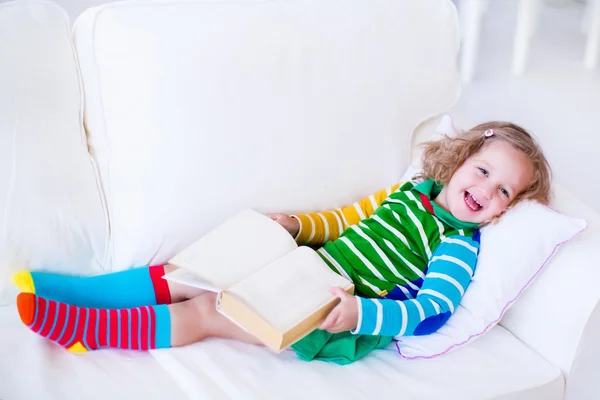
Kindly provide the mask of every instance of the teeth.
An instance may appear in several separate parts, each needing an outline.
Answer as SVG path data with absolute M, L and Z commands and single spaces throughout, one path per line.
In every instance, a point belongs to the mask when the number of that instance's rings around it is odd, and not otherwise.
M 470 193 L 464 197 L 467 204 L 472 210 L 473 211 L 479 211 L 482 207 L 472 195 Z M 474 201 L 475 201 L 476 204 L 472 204 L 471 199 L 470 201 L 469 194 Z
M 481 207 L 483 206 L 481 204 L 473 194 L 471 194 L 472 197 L 477 204 Z

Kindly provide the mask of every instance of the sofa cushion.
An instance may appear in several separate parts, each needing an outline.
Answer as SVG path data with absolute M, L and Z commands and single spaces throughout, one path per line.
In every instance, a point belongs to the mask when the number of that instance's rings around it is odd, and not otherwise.
M 181 386 L 190 398 L 211 399 L 251 398 L 262 399 L 280 398 L 291 399 L 359 398 L 448 399 L 562 399 L 564 383 L 560 371 L 527 347 L 502 327 L 497 326 L 479 340 L 450 354 L 430 360 L 406 360 L 401 358 L 393 345 L 384 350 L 376 350 L 360 361 L 344 367 L 319 361 L 309 362 L 300 361 L 292 350 L 277 355 L 264 348 L 226 340 L 212 339 L 184 348 L 161 352 L 152 352 L 154 356 Z
M 33 333 L 21 323 L 14 307 L 0 307 L 0 330 L 3 339 L 0 343 L 0 399 L 59 399 L 63 400 L 87 398 L 208 399 L 252 398 L 259 399 L 354 398 L 371 396 L 374 389 L 380 398 L 396 398 L 400 392 L 405 399 L 435 399 L 440 398 L 533 399 L 562 400 L 564 382 L 559 370 L 527 347 L 502 327 L 497 326 L 479 340 L 450 354 L 431 360 L 405 360 L 399 356 L 394 346 L 376 351 L 358 363 L 343 367 L 316 361 L 308 363 L 300 360 L 291 350 L 277 355 L 264 348 L 226 340 L 212 339 L 182 348 L 144 352 L 105 350 L 76 355 Z
M 113 269 L 162 262 L 226 218 L 247 207 L 260 211 L 297 212 L 324 209 L 350 202 L 397 181 L 408 162 L 408 136 L 421 120 L 445 109 L 458 97 L 459 84 L 455 61 L 458 48 L 456 11 L 449 1 L 423 0 L 418 2 L 342 0 L 277 0 L 273 1 L 112 3 L 86 11 L 75 23 L 74 36 L 85 87 L 85 117 L 91 151 L 98 164 L 111 218 Z
M 85 354 L 72 354 L 54 343 L 35 334 L 23 325 L 14 306 L 0 306 L 0 330 L 1 334 L 0 351 L 0 399 L 38 400 L 43 399 L 54 400 L 85 399 L 182 399 L 186 397 L 181 387 L 148 352 L 124 351 L 111 350 L 90 352 Z
M 11 272 L 19 268 L 49 269 L 58 272 L 77 272 L 82 274 L 100 272 L 106 250 L 108 225 L 96 179 L 96 170 L 88 153 L 82 121 L 81 91 L 77 64 L 70 36 L 67 14 L 51 2 L 36 2 L 24 1 L 0 4 L 0 211 L 0 304 L 14 301 L 14 290 L 9 283 Z

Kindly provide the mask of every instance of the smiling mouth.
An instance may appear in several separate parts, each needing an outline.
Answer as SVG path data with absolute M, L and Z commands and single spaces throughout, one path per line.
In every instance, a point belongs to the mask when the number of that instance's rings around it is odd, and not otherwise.
M 465 191 L 464 198 L 465 202 L 470 209 L 474 212 L 480 211 L 483 207 L 473 195 L 467 191 Z

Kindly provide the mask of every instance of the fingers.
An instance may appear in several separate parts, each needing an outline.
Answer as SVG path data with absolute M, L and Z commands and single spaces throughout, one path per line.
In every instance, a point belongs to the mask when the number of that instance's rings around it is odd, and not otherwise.
M 275 213 L 267 213 L 266 215 L 273 220 L 276 221 L 279 219 L 280 219 L 281 214 Z
M 289 217 L 290 218 L 287 214 L 279 213 L 267 213 L 266 215 L 273 220 L 281 223 L 282 222 L 286 221 Z
M 350 294 L 338 287 L 332 287 L 328 289 L 330 293 L 340 299 L 338 304 L 333 309 L 325 319 L 325 321 L 320 325 L 319 329 L 327 331 L 331 333 L 337 333 L 351 330 L 356 328 L 358 321 L 358 306 L 354 296 Z
M 340 312 L 337 306 L 329 313 L 329 314 L 325 320 L 320 326 L 319 329 L 328 331 L 334 327 L 337 323 L 340 315 Z
M 337 325 L 339 325 L 340 319 L 342 313 L 341 304 L 338 304 L 329 314 L 325 320 L 321 325 L 319 329 L 327 331 L 333 333 L 337 333 L 338 329 Z M 329 292 L 333 295 L 343 300 L 348 294 L 342 289 L 337 287 L 329 287 Z

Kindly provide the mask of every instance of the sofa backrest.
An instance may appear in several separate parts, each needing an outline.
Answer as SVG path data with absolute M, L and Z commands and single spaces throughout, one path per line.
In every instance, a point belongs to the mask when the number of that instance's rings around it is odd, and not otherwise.
M 447 0 L 303 0 L 243 1 L 225 2 L 136 2 L 114 3 L 88 10 L 75 22 L 74 35 L 85 91 L 85 118 L 91 152 L 98 165 L 110 216 L 112 269 L 162 262 L 223 220 L 247 206 L 262 212 L 296 212 L 325 209 L 346 204 L 398 180 L 408 163 L 409 134 L 423 120 L 451 106 L 459 94 L 457 67 L 458 36 L 455 7 Z
M 89 274 L 101 272 L 107 252 L 108 225 L 92 159 L 88 154 L 83 121 L 81 102 L 82 96 L 76 59 L 70 36 L 69 22 L 65 12 L 51 2 L 20 1 L 0 4 L 0 261 L 0 305 L 14 301 L 15 290 L 10 283 L 10 273 L 22 267 L 59 272 Z

